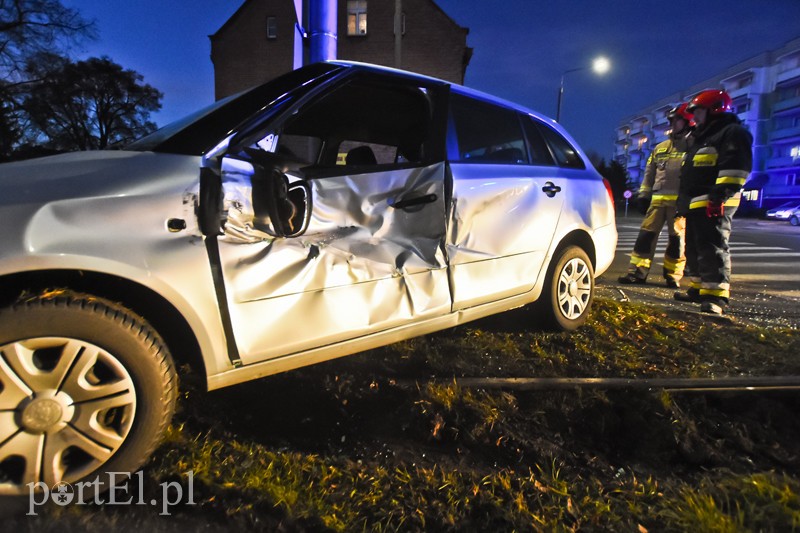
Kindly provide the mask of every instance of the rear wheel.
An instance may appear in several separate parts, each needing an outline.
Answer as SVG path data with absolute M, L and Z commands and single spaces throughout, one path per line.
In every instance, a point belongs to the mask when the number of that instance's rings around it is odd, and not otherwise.
M 94 477 L 105 472 L 132 472 L 143 464 L 158 444 L 174 412 L 177 390 L 177 378 L 171 356 L 157 333 L 140 317 L 120 305 L 92 296 L 61 291 L 43 295 L 0 309 L 0 495 L 27 495 L 30 483 L 42 482 L 50 487 L 59 482 L 72 483 Z
M 550 265 L 542 294 L 537 304 L 539 314 L 543 320 L 543 325 L 549 329 L 564 330 L 570 331 L 576 329 L 585 322 L 589 312 L 594 293 L 594 274 L 591 262 L 587 254 L 580 248 L 576 246 L 568 246 L 560 251 L 558 255 Z

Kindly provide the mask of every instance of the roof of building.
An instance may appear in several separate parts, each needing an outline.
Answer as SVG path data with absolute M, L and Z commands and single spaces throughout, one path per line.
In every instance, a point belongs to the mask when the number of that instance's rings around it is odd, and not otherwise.
M 208 36 L 212 40 L 220 35 L 223 31 L 227 30 L 242 13 L 247 5 L 256 1 L 269 1 L 267 0 L 245 0 L 231 17 L 230 16 L 215 33 Z M 459 25 L 433 0 L 422 0 L 428 2 L 435 10 L 443 15 L 449 23 L 450 23 L 456 28 L 463 31 L 468 34 L 470 29 Z M 274 1 L 278 1 L 293 2 L 293 0 L 271 0 Z

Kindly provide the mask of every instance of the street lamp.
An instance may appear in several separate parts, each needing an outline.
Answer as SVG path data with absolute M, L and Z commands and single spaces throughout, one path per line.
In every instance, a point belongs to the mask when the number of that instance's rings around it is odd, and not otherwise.
M 566 74 L 578 71 L 585 70 L 591 67 L 585 66 L 565 70 L 561 76 L 560 86 L 558 94 L 557 106 L 556 121 L 560 123 L 560 116 L 561 106 L 564 90 L 564 82 Z M 607 72 L 610 68 L 610 62 L 606 57 L 600 56 L 593 60 L 591 68 L 596 74 L 601 75 Z

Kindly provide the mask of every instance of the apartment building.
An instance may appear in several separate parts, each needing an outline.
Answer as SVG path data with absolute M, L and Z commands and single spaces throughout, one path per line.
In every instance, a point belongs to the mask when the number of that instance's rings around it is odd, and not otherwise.
M 753 170 L 745 186 L 744 198 L 739 211 L 743 214 L 754 214 L 796 199 L 800 204 L 800 97 L 800 37 L 775 50 L 767 51 L 730 67 L 714 76 L 677 93 L 662 98 L 641 111 L 622 120 L 616 130 L 614 158 L 627 169 L 631 186 L 636 188 L 642 181 L 647 160 L 654 146 L 665 139 L 669 133 L 668 111 L 678 103 L 688 101 L 703 89 L 720 88 L 726 90 L 733 100 L 735 111 L 754 136 L 753 157 Z
M 308 0 L 245 0 L 238 10 L 211 37 L 211 59 L 214 66 L 215 95 L 218 99 L 262 83 L 300 66 L 305 48 L 308 11 Z M 401 68 L 461 84 L 473 52 L 465 42 L 469 30 L 458 25 L 432 0 L 402 0 L 402 41 Z M 339 59 L 359 61 L 395 67 L 395 44 L 394 23 L 396 0 L 338 0 L 337 5 L 337 55 Z

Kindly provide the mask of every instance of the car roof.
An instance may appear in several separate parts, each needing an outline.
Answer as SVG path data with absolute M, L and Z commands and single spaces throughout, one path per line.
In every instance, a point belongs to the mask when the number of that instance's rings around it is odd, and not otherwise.
M 355 61 L 335 60 L 330 60 L 325 62 L 364 71 L 379 73 L 386 73 L 395 75 L 410 79 L 451 85 L 451 89 L 458 93 L 469 96 L 495 104 L 501 105 L 528 114 L 557 128 L 562 133 L 566 133 L 555 120 L 541 113 L 511 101 L 474 89 L 452 82 L 421 74 L 390 67 Z
M 578 153 L 588 168 L 594 168 L 586 154 L 574 138 L 555 120 L 548 116 L 514 102 L 474 89 L 449 81 L 421 74 L 390 67 L 362 62 L 341 60 L 329 60 L 325 62 L 343 67 L 376 73 L 386 73 L 412 80 L 417 80 L 450 85 L 452 91 L 467 96 L 512 109 L 530 116 L 548 125 L 569 141 L 572 146 Z

